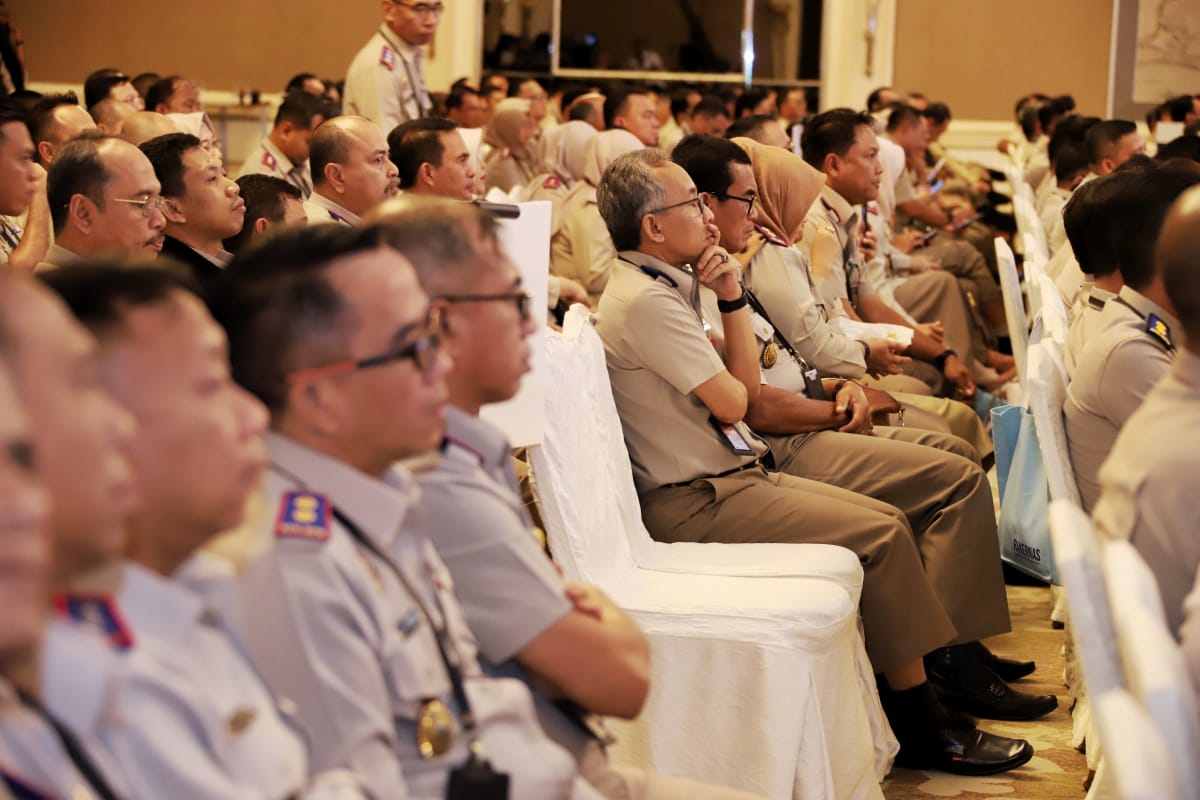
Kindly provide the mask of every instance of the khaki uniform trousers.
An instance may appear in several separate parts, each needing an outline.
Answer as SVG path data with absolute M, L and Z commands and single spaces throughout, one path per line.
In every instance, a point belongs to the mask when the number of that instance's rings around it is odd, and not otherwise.
M 658 488 L 641 494 L 642 514 L 648 530 L 658 541 L 775 542 L 810 542 L 846 546 L 858 555 L 865 573 L 860 606 L 868 654 L 877 673 L 896 669 L 943 645 L 977 640 L 1010 630 L 991 495 L 984 473 L 968 456 L 974 450 L 959 438 L 931 432 L 880 428 L 874 436 L 825 432 L 789 437 L 767 437 L 780 472 L 754 468 L 720 478 L 699 479 L 685 486 Z
M 728 788 L 700 783 L 683 778 L 659 774 L 636 768 L 614 767 L 598 744 L 592 742 L 584 752 L 579 763 L 580 775 L 594 788 L 609 800 L 755 800 L 759 796 Z
M 987 358 L 987 341 L 968 311 L 966 300 L 956 278 L 950 273 L 943 271 L 930 271 L 911 276 L 893 290 L 896 300 L 919 322 L 941 321 L 945 332 L 945 346 L 955 350 L 969 367 L 974 359 L 982 361 Z

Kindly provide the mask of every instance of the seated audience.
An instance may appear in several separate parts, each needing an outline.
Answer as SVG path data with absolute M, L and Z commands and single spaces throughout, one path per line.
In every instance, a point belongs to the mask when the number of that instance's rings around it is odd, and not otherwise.
M 471 154 L 462 136 L 458 131 L 459 124 L 447 119 L 431 117 L 400 123 L 387 137 L 390 159 L 397 169 L 400 189 L 415 194 L 425 194 L 461 200 L 471 200 L 475 195 L 476 174 L 473 168 Z
M 224 240 L 224 248 L 235 255 L 247 246 L 255 238 L 278 227 L 305 224 L 307 219 L 300 190 L 286 180 L 269 175 L 250 174 L 236 179 L 240 195 L 246 205 L 242 228 L 238 234 Z
M 537 79 L 527 79 L 519 85 L 516 97 L 529 101 L 529 115 L 539 133 L 551 129 L 559 123 L 549 112 L 547 91 Z
M 730 125 L 731 121 L 728 110 L 723 102 L 718 98 L 710 95 L 706 95 L 700 99 L 692 109 L 688 129 L 688 133 L 723 136 Z
M 150 87 L 163 77 L 157 73 L 151 72 L 144 72 L 137 75 L 131 79 L 131 84 L 137 91 L 142 101 L 142 108 L 145 109 L 145 101 Z
M 29 125 L 37 153 L 37 161 L 48 170 L 56 154 L 67 142 L 85 132 L 96 128 L 96 123 L 79 104 L 76 95 L 72 92 L 61 94 L 44 95 L 33 107 L 29 116 Z
M 197 89 L 188 79 L 178 75 L 172 75 L 158 80 L 149 87 L 145 96 L 145 109 L 163 114 L 175 113 L 190 114 L 204 110 Z
M 134 111 L 143 110 L 144 104 L 140 95 L 131 82 L 130 77 L 119 70 L 110 67 L 92 72 L 84 81 L 84 104 L 89 110 L 107 98 L 123 103 Z
M 568 109 L 567 120 L 578 120 L 586 122 L 598 131 L 602 131 L 606 129 L 604 114 L 605 95 L 596 92 L 586 92 L 575 99 Z
M 313 193 L 304 205 L 309 224 L 325 224 L 358 225 L 362 216 L 396 193 L 398 171 L 388 156 L 388 148 L 383 132 L 373 123 L 363 117 L 343 116 L 325 121 L 314 133 L 310 143 L 310 164 L 313 180 Z
M 795 124 L 804 122 L 809 115 L 809 107 L 807 99 L 807 91 L 800 87 L 788 87 L 780 90 L 779 105 L 778 113 L 781 125 L 786 129 Z
M 530 101 L 519 98 L 509 98 L 500 102 L 493 110 L 483 137 L 484 143 L 492 149 L 484 160 L 485 184 L 487 189 L 497 188 L 506 193 L 528 183 L 538 169 L 533 143 L 535 127 L 529 112 Z
M 446 116 L 460 127 L 465 128 L 481 128 L 485 125 L 487 117 L 487 108 L 478 90 L 464 85 L 450 92 L 446 100 Z
M 119 136 L 129 143 L 139 147 L 146 142 L 152 139 L 169 134 L 181 132 L 175 123 L 165 115 L 151 111 L 139 111 L 123 120 Z
M 162 212 L 166 220 L 162 252 L 187 266 L 196 284 L 207 294 L 218 279 L 232 255 L 224 248 L 223 241 L 242 230 L 246 203 L 241 199 L 237 184 L 225 175 L 219 161 L 203 149 L 198 138 L 189 134 L 177 133 L 159 137 L 142 144 L 141 149 L 148 158 L 161 185 Z
M 285 88 L 285 94 L 291 94 L 295 92 L 304 92 L 318 98 L 323 98 L 327 89 L 325 82 L 314 73 L 305 72 L 297 74 L 290 79 Z
M 286 95 L 277 110 L 272 129 L 256 148 L 250 152 L 242 166 L 239 177 L 254 174 L 270 175 L 287 181 L 298 189 L 306 201 L 312 192 L 312 179 L 308 163 L 311 140 L 314 132 L 325 119 L 325 108 L 320 100 L 305 92 Z
M 754 140 L 765 145 L 786 148 L 790 148 L 791 142 L 779 121 L 775 116 L 766 114 L 742 116 L 725 130 L 724 137 L 731 139 L 740 137 Z
M 138 112 L 128 103 L 110 97 L 102 100 L 89 108 L 89 114 L 95 122 L 99 130 L 105 134 L 115 136 L 120 135 L 124 123 L 127 118 Z
M 564 201 L 574 186 L 584 179 L 585 161 L 588 143 L 597 135 L 597 131 L 585 122 L 574 120 L 563 123 L 548 134 L 545 143 L 545 171 L 532 179 L 526 188 L 527 200 L 549 200 L 552 204 L 551 237 L 559 230 L 562 222 L 561 213 Z
M 11 100 L 0 100 L 0 270 L 4 264 L 17 271 L 31 271 L 43 260 L 50 245 L 52 231 L 50 211 L 45 189 L 46 170 L 36 162 L 36 152 L 23 109 Z
M 165 219 L 160 183 L 152 164 L 141 150 L 116 137 L 86 135 L 66 144 L 52 164 L 46 181 L 55 238 L 38 270 L 53 269 L 96 256 L 141 256 L 154 258 L 163 247 Z
M 655 147 L 658 143 L 659 123 L 656 111 L 656 104 L 647 91 L 641 88 L 613 89 L 606 95 L 604 103 L 604 115 L 606 129 L 621 128 L 633 134 L 646 146 Z
M 757 88 L 750 88 L 739 95 L 735 103 L 734 113 L 735 121 L 750 116 L 768 116 L 774 118 L 777 112 L 775 104 L 775 94 L 773 90 Z

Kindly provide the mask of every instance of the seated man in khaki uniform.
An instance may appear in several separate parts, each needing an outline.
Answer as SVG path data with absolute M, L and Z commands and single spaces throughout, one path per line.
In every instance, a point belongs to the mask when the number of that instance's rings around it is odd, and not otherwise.
M 1200 564 L 1200 510 L 1195 501 L 1197 432 L 1200 428 L 1200 272 L 1200 188 L 1191 188 L 1178 199 L 1162 227 L 1155 260 L 1167 302 L 1180 319 L 1173 331 L 1184 340 L 1170 368 L 1124 425 L 1108 459 L 1100 470 L 1100 493 L 1093 516 L 1098 529 L 1107 536 L 1130 540 L 1148 564 L 1157 580 L 1169 626 L 1178 636 L 1184 623 L 1184 601 L 1193 587 Z M 1199 649 L 1190 634 L 1197 631 L 1195 599 L 1182 632 L 1193 654 Z M 1108 303 L 1105 313 L 1118 302 Z
M 1085 511 L 1093 510 L 1099 495 L 1099 469 L 1112 449 L 1118 433 L 1167 372 L 1175 356 L 1179 324 L 1155 263 L 1154 246 L 1167 212 L 1174 200 L 1187 188 L 1200 182 L 1200 174 L 1159 168 L 1139 175 L 1126 189 L 1129 212 L 1114 222 L 1115 255 L 1124 283 L 1115 298 L 1104 305 L 1093 335 L 1080 351 L 1064 404 L 1065 428 L 1073 468 Z
M 615 402 L 621 418 L 646 527 L 661 541 L 814 542 L 842 545 L 858 553 L 865 567 L 862 609 L 868 651 L 875 669 L 884 676 L 884 705 L 902 746 L 898 764 L 976 774 L 1007 770 L 1026 762 L 1033 754 L 1028 742 L 989 735 L 947 714 L 927 678 L 922 656 L 953 641 L 965 645 L 1010 628 L 994 532 L 959 530 L 915 536 L 902 509 L 825 483 L 774 472 L 768 446 L 742 421 L 761 392 L 759 352 L 737 264 L 719 244 L 719 231 L 687 172 L 656 150 L 642 150 L 619 157 L 603 176 L 597 200 L 619 255 L 597 310 L 597 330 L 604 343 Z M 858 387 L 847 385 L 834 390 L 828 416 L 845 418 L 847 427 L 860 427 L 867 412 Z M 701 307 L 701 288 L 715 292 L 724 336 L 724 361 L 715 348 L 715 334 Z M 1011 690 L 1001 680 L 982 681 L 1009 702 Z M 988 668 L 972 663 L 961 670 L 977 676 Z

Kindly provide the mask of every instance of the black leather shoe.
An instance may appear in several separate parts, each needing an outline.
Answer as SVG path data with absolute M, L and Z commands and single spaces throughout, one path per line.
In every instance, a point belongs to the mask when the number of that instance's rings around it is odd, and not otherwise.
M 1036 666 L 1034 661 L 1019 661 L 998 656 L 993 653 L 981 642 L 973 642 L 970 646 L 977 654 L 981 662 L 993 671 L 999 677 L 1006 682 L 1011 682 L 1025 677 L 1035 672 Z
M 938 649 L 925 658 L 926 671 L 930 682 L 936 690 L 938 697 L 945 706 L 975 716 L 1003 720 L 1031 720 L 1040 718 L 1057 708 L 1057 698 L 1053 695 L 1032 695 L 1012 689 L 993 671 L 982 664 L 968 648 L 959 646 Z
M 1016 768 L 1028 762 L 1035 753 L 1032 747 L 1026 740 L 1003 737 L 981 731 L 968 721 L 953 716 L 937 727 L 932 741 L 903 744 L 895 762 L 896 766 L 914 769 L 934 769 L 954 774 L 971 776 L 995 774 Z

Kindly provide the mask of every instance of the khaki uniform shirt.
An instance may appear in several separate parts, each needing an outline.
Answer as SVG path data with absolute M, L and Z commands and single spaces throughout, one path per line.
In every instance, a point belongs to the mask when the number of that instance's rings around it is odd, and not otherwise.
M 1093 285 L 1088 292 L 1081 310 L 1071 324 L 1063 354 L 1068 380 L 1074 376 L 1079 357 L 1084 347 L 1095 335 L 1101 324 L 1101 317 L 1106 303 L 1116 297 L 1114 293 L 1098 288 Z
M 601 295 L 612 271 L 617 254 L 610 235 L 595 203 L 588 203 L 578 211 L 562 218 L 560 228 L 551 240 L 551 268 L 555 275 L 574 279 L 586 288 L 594 306 Z
M 248 155 L 237 177 L 254 174 L 268 175 L 285 180 L 301 191 L 303 200 L 307 200 L 312 195 L 312 182 L 309 164 L 307 161 L 299 165 L 293 164 L 269 138 L 264 138 L 256 148 Z
M 495 769 L 510 774 L 512 797 L 562 798 L 574 795 L 577 780 L 574 758 L 547 739 L 538 726 L 528 689 L 517 680 L 487 678 L 480 672 L 474 640 L 463 618 L 450 575 L 429 542 L 415 527 L 419 492 L 407 471 L 397 465 L 378 480 L 273 432 L 267 436 L 272 469 L 264 497 L 271 548 L 240 577 L 241 615 L 250 652 L 270 687 L 296 701 L 298 716 L 308 731 L 314 768 L 344 768 L 357 772 L 372 797 L 444 798 L 449 772 L 467 761 L 468 741 L 433 625 L 444 626 L 447 649 L 461 664 L 482 747 Z M 418 748 L 417 724 L 429 701 L 443 702 L 455 719 L 454 738 L 447 752 L 424 759 Z M 403 582 L 383 560 L 369 552 L 333 514 L 335 506 L 401 571 Z
M 1063 211 L 1072 194 L 1071 190 L 1064 189 L 1055 185 L 1051 191 L 1045 196 L 1044 204 L 1038 213 L 1043 227 L 1043 231 L 1047 232 L 1061 224 Z M 1062 232 L 1065 237 L 1065 224 Z
M 35 272 L 40 273 L 81 261 L 83 257 L 55 243 L 50 245 L 45 257 L 44 261 L 38 263 L 35 267 Z
M 1200 693 L 1200 573 L 1197 573 L 1197 579 L 1191 592 L 1184 601 L 1184 619 L 1179 636 L 1186 666 L 1190 675 L 1194 687 Z
M 803 236 L 798 246 L 807 259 L 819 295 L 831 304 L 845 298 L 856 307 L 860 298 L 878 295 L 878 289 L 863 266 L 857 243 L 858 209 L 853 207 L 832 188 L 825 185 L 806 217 Z M 828 236 L 829 230 L 836 234 L 836 246 L 825 247 L 824 243 L 833 244 Z
M 340 224 L 350 226 L 358 226 L 361 222 L 360 217 L 334 201 L 315 191 L 304 204 L 308 224 Z
M 688 272 L 636 251 L 624 251 L 615 265 L 598 307 L 596 329 L 604 344 L 610 380 L 639 492 L 727 472 L 752 463 L 768 449 L 741 421 L 732 427 L 754 454 L 740 456 L 713 425 L 708 409 L 693 393 L 694 389 L 727 369 L 709 337 L 711 328 L 704 319 L 699 292 L 701 287 Z
M 1168 371 L 1175 352 L 1161 337 L 1168 339 L 1179 329 L 1178 321 L 1166 311 L 1126 285 L 1115 299 L 1105 303 L 1097 329 L 1080 353 L 1074 375 L 1068 387 L 1064 408 L 1067 438 L 1073 467 L 1085 510 L 1092 511 L 1100 492 L 1099 472 L 1120 431 L 1149 394 L 1151 389 Z M 1147 329 L 1160 330 L 1160 336 Z
M 1110 537 L 1130 540 L 1156 577 L 1169 627 L 1178 637 L 1184 618 L 1184 601 L 1193 588 L 1200 564 L 1200 507 L 1195 500 L 1197 433 L 1200 429 L 1200 356 L 1183 348 L 1163 379 L 1129 420 L 1118 437 L 1111 456 L 1100 471 L 1101 492 L 1092 517 L 1100 531 Z
M 419 118 L 432 114 L 433 107 L 426 89 L 423 66 L 424 54 L 422 48 L 405 42 L 384 24 L 356 55 L 349 66 L 346 75 L 343 113 L 365 117 L 379 126 L 385 135 L 403 122 Z
M 862 346 L 831 324 L 830 310 L 818 295 L 809 273 L 808 262 L 796 248 L 785 244 L 768 241 L 754 256 L 744 273 L 744 284 L 752 290 L 770 318 L 806 361 L 823 373 L 857 379 L 865 374 L 866 368 Z

